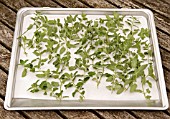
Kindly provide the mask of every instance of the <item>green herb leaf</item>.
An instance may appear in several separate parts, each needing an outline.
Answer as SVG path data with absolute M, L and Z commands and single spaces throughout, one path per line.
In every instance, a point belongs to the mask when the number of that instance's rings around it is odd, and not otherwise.
M 138 56 L 137 55 L 132 59 L 131 63 L 131 67 L 134 68 L 136 68 L 138 63 L 137 60 L 138 62 Z
M 45 76 L 45 74 L 36 74 L 36 77 L 40 78 L 44 78 Z
M 59 83 L 54 81 L 52 81 L 51 84 L 53 87 L 58 87 L 59 85 Z
M 31 28 L 35 25 L 33 24 L 31 24 L 27 27 L 27 30 L 33 29 Z
M 130 87 L 130 92 L 135 92 L 137 87 L 137 84 L 132 84 Z
M 75 66 L 70 66 L 69 69 L 71 71 L 75 70 L 77 67 Z
M 121 94 L 124 90 L 124 87 L 122 87 L 117 90 L 117 94 Z
M 144 70 L 148 65 L 146 63 L 145 65 L 142 65 L 133 73 L 138 77 L 142 75 Z
M 88 75 L 91 77 L 95 75 L 97 73 L 90 71 L 92 72 L 88 72 Z
M 60 50 L 60 54 L 63 54 L 65 52 L 66 48 L 64 47 L 63 46 Z
M 27 69 L 25 67 L 22 73 L 22 77 L 25 77 L 27 74 Z

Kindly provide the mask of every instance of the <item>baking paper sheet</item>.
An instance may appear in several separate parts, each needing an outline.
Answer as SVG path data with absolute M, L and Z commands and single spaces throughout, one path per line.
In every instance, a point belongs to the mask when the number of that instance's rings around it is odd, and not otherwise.
M 104 80 L 102 80 L 98 88 L 97 89 L 96 82 L 92 81 L 88 81 L 84 86 L 86 92 L 85 95 L 85 99 L 94 100 L 145 100 L 143 94 L 137 93 L 131 93 L 128 91 L 121 93 L 123 94 L 117 95 L 116 92 L 110 93 L 112 92 L 107 89 L 106 88 L 107 82 Z M 57 100 L 53 97 L 48 96 L 50 95 L 43 95 L 43 92 L 33 93 L 32 93 L 26 90 L 32 85 L 30 84 L 34 83 L 37 79 L 37 77 L 33 75 L 35 75 L 35 74 L 28 72 L 27 76 L 23 78 L 21 77 L 23 69 L 23 67 L 22 66 L 18 66 L 17 69 L 16 79 L 14 93 L 14 98 L 25 98 L 34 99 L 38 99 Z M 150 80 L 152 83 L 151 96 L 152 96 L 151 100 L 159 100 L 159 95 L 156 82 L 152 80 Z M 26 15 L 24 18 L 22 31 L 24 32 L 32 21 L 30 18 L 35 15 L 32 14 L 30 15 Z M 36 57 L 33 54 L 29 53 L 28 52 L 27 58 L 24 54 L 22 48 L 21 48 L 20 52 L 19 59 L 28 59 L 26 58 L 32 59 Z M 138 26 L 140 27 L 146 28 L 148 27 L 146 18 L 142 16 L 134 16 L 136 17 L 141 21 L 141 25 Z M 66 15 L 46 15 L 49 19 L 53 19 L 60 18 L 61 22 L 63 22 L 63 19 L 68 16 Z M 80 98 L 77 96 L 73 98 L 71 95 L 72 95 L 73 90 L 71 89 L 64 93 L 64 95 L 69 95 L 69 98 L 63 100 L 76 100 Z M 105 15 L 87 15 L 88 18 L 91 19 L 101 18 L 105 18 Z M 26 35 L 27 37 L 31 37 L 33 33 L 34 32 L 29 31 Z M 45 66 L 43 70 L 48 69 L 48 68 L 52 69 L 52 67 L 50 65 L 46 67 Z M 138 84 L 140 84 L 140 81 L 138 81 Z M 127 18 L 131 16 L 126 16 Z M 32 52 L 31 49 L 30 52 Z M 141 87 L 141 85 L 138 86 Z

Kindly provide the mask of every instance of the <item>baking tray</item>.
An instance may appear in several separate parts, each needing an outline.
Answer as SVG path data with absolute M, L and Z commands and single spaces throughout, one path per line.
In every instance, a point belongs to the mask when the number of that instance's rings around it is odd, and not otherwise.
M 61 109 L 130 109 L 151 110 L 163 110 L 167 109 L 169 105 L 168 102 L 165 83 L 164 78 L 161 60 L 156 32 L 153 14 L 150 10 L 144 9 L 103 9 L 81 8 L 52 8 L 45 7 L 41 8 L 23 8 L 18 11 L 17 16 L 14 38 L 11 57 L 9 72 L 7 86 L 5 101 L 4 105 L 5 109 L 10 110 L 38 110 Z M 85 13 L 88 17 L 93 18 L 103 17 L 107 14 L 111 14 L 115 11 L 122 15 L 139 17 L 142 21 L 142 24 L 146 27 L 150 29 L 151 33 L 149 41 L 153 44 L 153 48 L 154 70 L 158 80 L 154 85 L 153 95 L 153 98 L 149 102 L 137 95 L 123 94 L 119 96 L 109 97 L 110 94 L 105 93 L 103 90 L 96 90 L 92 95 L 88 95 L 86 99 L 82 102 L 80 102 L 76 99 L 64 100 L 60 101 L 46 97 L 42 97 L 38 94 L 31 94 L 26 90 L 27 88 L 23 89 L 29 84 L 29 80 L 24 79 L 24 81 L 19 78 L 21 75 L 21 69 L 18 68 L 18 64 L 19 60 L 22 55 L 21 50 L 19 46 L 19 40 L 16 39 L 20 36 L 29 24 L 30 18 L 38 9 L 43 15 L 47 15 L 47 17 L 52 18 L 62 18 L 63 16 L 79 14 Z M 89 90 L 92 91 L 94 90 L 92 86 L 89 86 Z

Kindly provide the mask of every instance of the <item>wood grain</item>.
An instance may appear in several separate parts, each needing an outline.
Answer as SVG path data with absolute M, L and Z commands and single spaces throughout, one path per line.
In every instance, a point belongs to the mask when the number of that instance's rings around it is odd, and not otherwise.
M 168 69 L 169 69 L 170 72 L 170 52 L 168 52 L 165 50 L 160 49 L 161 56 L 163 65 L 165 67 Z
M 170 39 L 169 35 L 165 34 L 166 33 L 160 32 L 158 29 L 157 31 L 158 41 L 160 46 L 170 52 Z
M 76 110 L 72 111 L 61 111 L 61 113 L 65 115 L 68 119 L 99 119 L 97 116 L 92 113 L 88 111 L 83 111 Z
M 5 96 L 6 89 L 7 79 L 7 75 L 4 71 L 0 69 L 0 94 L 1 96 Z
M 170 5 L 170 0 L 160 0 L 162 1 Z
M 22 111 L 23 113 L 32 119 L 61 119 L 63 118 L 59 116 L 56 112 L 52 111 Z
M 23 0 L 0 0 L 2 3 L 8 6 L 16 11 L 18 11 L 20 8 L 25 7 L 31 7 L 31 5 Z
M 0 44 L 0 65 L 6 70 L 10 69 L 9 68 L 10 58 L 10 51 L 9 51 L 4 47 Z
M 15 111 L 8 111 L 4 109 L 3 105 L 4 101 L 0 98 L 0 119 L 26 119 L 24 117 L 17 112 Z
M 59 8 L 62 6 L 60 6 L 54 2 L 50 0 L 26 0 L 27 2 L 36 7 L 54 7 Z
M 66 7 L 75 8 L 84 8 L 88 7 L 77 0 L 53 0 L 55 1 L 60 4 L 61 4 Z
M 168 100 L 170 103 L 170 92 L 167 92 Z M 170 113 L 170 108 L 169 109 L 168 107 L 167 112 Z
M 168 90 L 169 92 L 170 90 L 170 71 L 164 68 L 164 75 L 166 86 L 166 87 Z
M 4 45 L 10 49 L 11 49 L 13 40 L 13 31 L 0 22 L 0 43 L 4 44 Z
M 15 12 L 9 9 L 7 8 L 9 7 L 7 7 L 1 3 L 0 4 L 0 12 L 1 10 L 0 17 L 0 21 L 1 21 L 9 26 L 14 29 L 16 19 L 16 15 Z
M 127 112 L 125 111 L 98 111 L 100 110 L 96 111 L 105 118 L 108 119 L 135 119 L 135 117 L 134 117 Z
M 168 115 L 161 111 L 132 111 L 138 118 L 143 119 L 169 119 L 170 117 Z
M 102 0 L 79 0 L 82 2 L 91 6 L 95 8 L 115 8 L 115 7 L 107 2 L 108 1 Z
M 164 2 L 160 0 L 153 0 L 155 1 L 151 0 L 141 0 L 143 1 L 139 0 L 133 0 L 153 10 L 159 13 L 159 14 L 164 15 L 164 16 L 169 18 L 170 20 L 170 5 L 165 2 Z

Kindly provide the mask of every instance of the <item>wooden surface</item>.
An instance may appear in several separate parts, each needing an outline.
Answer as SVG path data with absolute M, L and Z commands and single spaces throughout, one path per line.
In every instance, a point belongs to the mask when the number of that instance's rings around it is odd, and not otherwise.
M 170 108 L 164 111 L 144 111 L 122 110 L 106 110 L 108 111 L 102 110 L 69 110 L 65 111 L 61 110 L 51 111 L 7 111 L 3 108 L 6 86 L 8 72 L 10 59 L 11 50 L 13 39 L 14 30 L 16 19 L 16 14 L 19 9 L 23 7 L 56 7 L 58 8 L 63 7 L 86 8 L 90 7 L 95 8 L 146 8 L 152 10 L 154 14 L 157 32 L 161 54 L 164 72 L 169 100 L 170 100 L 170 0 L 0 0 L 0 119 L 26 119 L 24 118 L 33 119 L 63 119 L 61 118 L 68 119 L 100 119 L 98 118 L 105 119 L 162 119 L 170 119 Z

